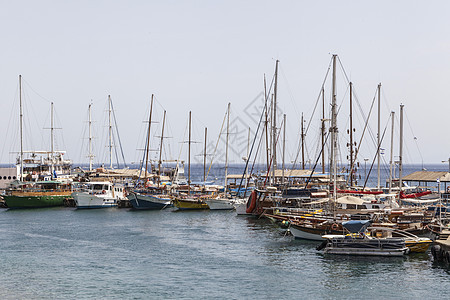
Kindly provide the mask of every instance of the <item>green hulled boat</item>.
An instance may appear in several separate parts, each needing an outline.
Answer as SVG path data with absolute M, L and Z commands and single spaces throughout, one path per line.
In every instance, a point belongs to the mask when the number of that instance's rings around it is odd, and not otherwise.
M 27 184 L 23 183 L 14 188 L 7 190 L 7 194 L 3 196 L 6 206 L 13 209 L 20 208 L 36 208 L 58 206 L 63 206 L 66 199 L 71 198 L 72 189 L 70 183 L 65 183 L 57 181 L 44 181 L 42 182 L 37 182 L 30 186 Z

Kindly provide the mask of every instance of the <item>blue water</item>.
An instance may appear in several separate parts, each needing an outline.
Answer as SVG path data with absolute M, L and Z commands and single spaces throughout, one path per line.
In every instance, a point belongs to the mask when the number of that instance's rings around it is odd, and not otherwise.
M 115 208 L 92 210 L 81 210 L 62 208 L 15 210 L 0 209 L 0 299 L 197 299 L 201 298 L 238 299 L 346 299 L 350 298 L 363 299 L 399 298 L 404 299 L 450 299 L 450 270 L 448 266 L 434 263 L 430 253 L 410 255 L 403 258 L 371 258 L 336 256 L 325 256 L 315 249 L 318 243 L 295 240 L 269 221 L 252 217 L 237 217 L 234 212 L 216 212 L 212 211 L 178 212 L 172 210 L 154 211 L 133 211 Z
M 413 255 L 403 258 L 369 258 L 326 256 L 315 250 L 317 243 L 295 240 L 268 221 L 251 217 L 237 217 L 234 212 L 200 211 L 196 212 L 154 211 L 135 212 L 127 209 L 79 210 L 71 208 L 54 208 L 50 209 L 0 211 L 1 282 L 0 299 L 20 299 L 105 298 L 111 299 L 204 298 L 250 299 L 259 298 L 277 299 L 298 298 L 315 298 L 338 299 L 354 297 L 359 298 L 404 298 L 421 299 L 426 298 L 450 299 L 450 272 L 447 266 L 433 263 L 431 253 Z

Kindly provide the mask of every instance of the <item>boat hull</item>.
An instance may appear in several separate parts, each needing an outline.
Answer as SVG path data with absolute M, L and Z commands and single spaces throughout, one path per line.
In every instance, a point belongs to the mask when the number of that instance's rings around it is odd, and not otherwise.
M 324 251 L 325 254 L 347 255 L 370 256 L 403 256 L 407 254 L 409 250 L 407 247 L 403 247 L 405 248 L 393 249 L 366 249 L 354 248 L 356 249 L 350 248 L 325 248 Z
M 8 208 L 12 209 L 25 208 L 40 208 L 47 207 L 64 206 L 64 200 L 71 197 L 71 192 L 66 193 L 37 193 L 23 193 L 19 195 L 7 195 L 3 196 L 4 201 Z
M 76 192 L 72 194 L 77 208 L 81 209 L 94 208 L 100 208 L 117 207 L 118 205 L 117 199 L 113 198 L 105 197 L 101 197 L 97 195 L 91 194 L 84 192 Z
M 140 210 L 154 210 L 163 209 L 172 206 L 172 199 L 168 198 L 159 197 L 155 195 L 145 195 L 137 193 L 131 193 L 126 197 L 129 199 L 133 209 Z
M 432 240 L 428 239 L 422 239 L 417 241 L 413 240 L 406 240 L 405 243 L 406 247 L 408 247 L 412 253 L 422 253 L 426 252 L 431 245 L 432 244 Z
M 194 199 L 183 199 L 175 198 L 174 201 L 174 206 L 178 208 L 180 210 L 194 210 L 209 209 L 209 206 L 204 202 L 200 200 Z
M 234 210 L 233 201 L 229 199 L 206 199 L 208 200 L 204 200 L 208 206 L 210 210 Z

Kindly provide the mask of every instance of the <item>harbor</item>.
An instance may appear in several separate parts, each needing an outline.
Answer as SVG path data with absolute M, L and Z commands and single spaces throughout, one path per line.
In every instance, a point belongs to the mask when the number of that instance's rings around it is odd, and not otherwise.
M 414 3 L 406 1 L 367 3 L 284 1 L 102 1 L 25 1 L 0 3 L 2 36 L 0 84 L 0 299 L 425 299 L 450 299 L 450 143 L 445 126 L 450 108 L 446 82 L 450 77 L 450 43 L 446 43 L 450 2 Z

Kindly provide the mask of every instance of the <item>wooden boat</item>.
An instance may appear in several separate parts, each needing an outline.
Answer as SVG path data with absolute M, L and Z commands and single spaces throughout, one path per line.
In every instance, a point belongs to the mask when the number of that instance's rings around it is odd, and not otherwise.
M 173 199 L 173 203 L 175 207 L 176 207 L 180 210 L 194 210 L 205 209 L 209 209 L 209 207 L 205 201 L 200 197 L 190 197 L 187 196 L 183 197 L 176 197 Z
M 386 238 L 397 237 L 405 239 L 405 245 L 409 248 L 411 253 L 423 253 L 427 251 L 433 241 L 431 239 L 423 237 L 419 237 L 411 233 L 406 231 L 393 228 L 381 227 L 376 226 L 372 226 L 367 229 L 373 237 Z
M 37 182 L 31 185 L 29 184 L 22 184 L 15 188 L 7 190 L 5 195 L 3 196 L 6 206 L 11 209 L 20 208 L 36 208 L 58 206 L 63 206 L 66 199 L 71 198 L 72 191 L 71 184 L 57 181 L 43 181 L 41 182 Z

